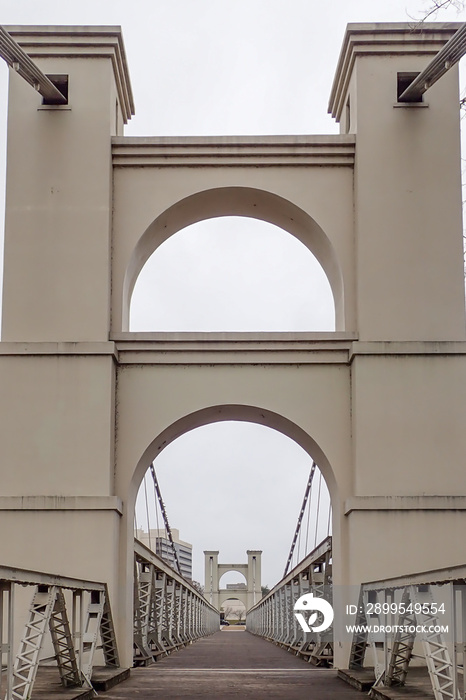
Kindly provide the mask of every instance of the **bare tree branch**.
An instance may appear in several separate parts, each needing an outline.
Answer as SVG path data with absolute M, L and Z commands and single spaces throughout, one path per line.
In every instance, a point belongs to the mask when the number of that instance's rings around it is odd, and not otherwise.
M 240 623 L 243 619 L 244 619 L 246 615 L 246 611 L 245 610 L 241 608 L 241 609 L 238 608 L 235 613 Z
M 232 615 L 233 611 L 233 608 L 229 606 L 227 606 L 222 609 L 222 610 L 224 614 L 224 619 L 228 619 Z
M 418 21 L 422 23 L 429 19 L 435 19 L 440 11 L 453 7 L 459 12 L 464 9 L 464 0 L 431 0 L 430 4 L 427 8 L 424 14 Z

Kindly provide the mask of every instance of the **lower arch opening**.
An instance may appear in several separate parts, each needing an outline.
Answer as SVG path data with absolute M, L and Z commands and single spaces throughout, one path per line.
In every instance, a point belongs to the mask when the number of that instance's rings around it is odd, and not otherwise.
M 227 419 L 184 431 L 160 451 L 154 464 L 171 527 L 175 530 L 177 541 L 192 544 L 192 578 L 205 588 L 204 571 L 204 550 L 219 551 L 218 564 L 248 564 L 247 550 L 262 550 L 262 572 L 260 585 L 270 588 L 282 578 L 313 459 L 303 447 L 283 433 L 264 425 Z M 330 497 L 325 480 L 317 469 L 312 493 L 292 562 L 297 563 L 331 532 Z M 150 476 L 146 475 L 141 484 L 136 505 L 136 523 L 139 530 L 152 531 L 154 542 L 164 525 L 156 500 L 151 496 L 152 484 Z

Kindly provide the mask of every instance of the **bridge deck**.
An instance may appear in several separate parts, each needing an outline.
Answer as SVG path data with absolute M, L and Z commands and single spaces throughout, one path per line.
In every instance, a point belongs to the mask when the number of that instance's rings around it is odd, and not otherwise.
M 315 698 L 319 700 L 361 700 L 361 694 L 337 678 L 336 671 L 316 668 L 273 644 L 244 631 L 231 629 L 219 632 L 161 660 L 150 667 L 133 669 L 129 680 L 103 694 L 106 700 L 130 700 L 137 696 L 138 700 L 186 698 L 199 698 L 216 700 L 245 699 L 263 700 L 267 699 L 300 700 L 304 697 Z

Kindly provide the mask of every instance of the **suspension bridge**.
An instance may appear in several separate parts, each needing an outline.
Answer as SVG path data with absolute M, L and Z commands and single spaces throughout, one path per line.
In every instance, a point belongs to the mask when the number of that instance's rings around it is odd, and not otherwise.
M 342 132 L 332 136 L 129 138 L 122 131 L 135 109 L 120 27 L 9 27 L 0 29 L 0 53 L 10 66 L 3 312 L 0 351 L 1 494 L 0 499 L 0 694 L 8 700 L 108 697 L 282 697 L 355 698 L 368 691 L 375 698 L 419 697 L 440 700 L 465 698 L 466 568 L 461 540 L 466 514 L 463 462 L 466 449 L 466 343 L 462 239 L 457 62 L 465 50 L 464 25 L 427 23 L 417 29 L 405 24 L 348 25 L 328 105 Z M 269 427 L 291 438 L 309 454 L 312 465 L 282 579 L 263 596 L 260 590 L 260 550 L 248 550 L 246 629 L 220 627 L 221 588 L 218 552 L 207 550 L 204 592 L 184 577 L 156 473 L 157 455 L 178 437 L 201 426 L 220 421 L 245 421 Z M 145 261 L 168 237 L 194 222 L 227 215 L 252 217 L 273 223 L 299 239 L 315 254 L 329 280 L 335 303 L 335 333 L 131 333 L 128 325 L 131 294 Z M 172 549 L 173 566 L 134 536 L 141 529 L 133 514 L 141 484 L 162 522 Z M 311 528 L 310 490 L 317 489 L 316 530 Z M 318 494 L 325 480 L 332 509 L 325 513 Z M 317 522 L 326 522 L 327 537 L 318 542 Z

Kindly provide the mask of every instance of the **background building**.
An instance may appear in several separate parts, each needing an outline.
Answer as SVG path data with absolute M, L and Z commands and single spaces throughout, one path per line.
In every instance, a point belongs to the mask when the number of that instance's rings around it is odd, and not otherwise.
M 165 529 L 150 529 L 149 533 L 139 528 L 136 533 L 136 537 L 145 545 L 151 549 L 175 569 L 176 569 L 175 560 L 171 544 Z M 181 569 L 181 573 L 185 578 L 192 579 L 192 544 L 180 540 L 179 535 L 179 529 L 171 528 L 172 535 Z

